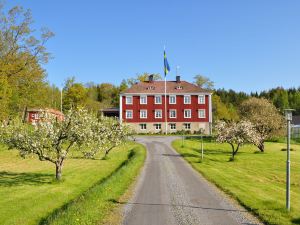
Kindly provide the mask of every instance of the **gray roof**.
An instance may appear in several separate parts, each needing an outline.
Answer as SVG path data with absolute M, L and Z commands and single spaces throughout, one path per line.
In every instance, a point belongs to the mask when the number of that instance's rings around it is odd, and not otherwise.
M 300 116 L 293 116 L 292 119 L 292 124 L 296 125 L 300 125 Z

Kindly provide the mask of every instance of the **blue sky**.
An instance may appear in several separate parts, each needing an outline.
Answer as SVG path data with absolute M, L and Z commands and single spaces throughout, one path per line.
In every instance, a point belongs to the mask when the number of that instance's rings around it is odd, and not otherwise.
M 168 76 L 168 80 L 173 80 L 176 75 L 176 65 L 180 66 L 179 72 L 184 80 L 193 81 L 193 75 L 200 74 L 207 76 L 215 82 L 216 87 L 248 92 L 253 91 L 259 91 L 277 86 L 290 87 L 300 87 L 300 0 L 253 0 L 249 1 L 231 0 L 160 1 L 156 0 L 146 1 L 120 1 L 113 0 L 107 1 L 87 0 L 83 1 L 65 0 L 32 0 L 28 1 L 14 0 L 8 0 L 5 6 L 21 5 L 32 10 L 36 28 L 45 26 L 51 29 L 56 35 L 47 45 L 48 50 L 53 54 L 54 58 L 44 66 L 48 74 L 48 80 L 60 87 L 67 77 L 75 76 L 77 81 L 85 83 L 91 81 L 96 83 L 107 82 L 118 84 L 124 79 L 133 77 L 138 73 L 146 72 L 163 74 L 163 46 L 166 45 L 167 55 L 171 70 Z

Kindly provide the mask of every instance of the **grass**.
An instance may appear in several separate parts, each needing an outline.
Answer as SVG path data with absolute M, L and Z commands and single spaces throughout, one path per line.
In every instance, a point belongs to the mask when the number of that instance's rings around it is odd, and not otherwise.
M 291 152 L 291 212 L 286 212 L 285 207 L 286 155 L 286 151 L 281 150 L 287 147 L 285 143 L 266 143 L 266 149 L 265 153 L 259 153 L 254 146 L 246 145 L 241 148 L 236 156 L 236 160 L 232 162 L 228 161 L 231 155 L 231 148 L 229 144 L 220 144 L 212 142 L 208 143 L 204 143 L 204 160 L 201 162 L 200 147 L 200 140 L 191 140 L 185 140 L 182 148 L 182 140 L 176 140 L 172 143 L 174 148 L 198 171 L 202 174 L 209 180 L 236 199 L 249 210 L 259 217 L 265 224 L 278 224 L 282 225 L 295 224 L 300 224 L 300 145 L 294 145 L 290 146 L 295 150 Z
M 115 202 L 126 190 L 134 179 L 143 163 L 145 156 L 145 150 L 141 145 L 134 143 L 128 143 L 125 145 L 115 149 L 111 152 L 107 160 L 94 160 L 75 158 L 71 158 L 67 160 L 63 169 L 63 182 L 55 182 L 55 168 L 53 164 L 46 162 L 42 162 L 34 158 L 28 159 L 21 159 L 18 155 L 17 151 L 0 150 L 0 224 L 90 224 L 100 224 L 112 211 L 117 204 Z

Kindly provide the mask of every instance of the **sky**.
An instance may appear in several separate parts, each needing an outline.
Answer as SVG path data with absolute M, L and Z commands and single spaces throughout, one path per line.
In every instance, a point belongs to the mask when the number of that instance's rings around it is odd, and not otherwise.
M 124 79 L 134 77 L 139 73 L 158 73 L 163 74 L 163 50 L 165 45 L 167 56 L 172 71 L 167 75 L 167 80 L 175 80 L 177 66 L 179 66 L 178 73 L 182 79 L 192 82 L 195 75 L 200 74 L 208 77 L 215 82 L 215 87 L 247 92 L 263 91 L 279 86 L 286 87 L 300 87 L 300 0 L 253 0 L 249 1 L 233 0 L 205 0 L 186 1 L 178 0 L 169 1 L 149 0 L 128 1 L 80 0 L 6 0 L 6 9 L 16 5 L 31 8 L 34 20 L 34 28 L 47 27 L 56 34 L 46 45 L 53 57 L 48 64 L 43 65 L 47 72 L 47 78 L 49 82 L 61 87 L 67 78 L 74 76 L 77 82 L 85 83 L 90 82 L 99 83 L 108 82 L 118 85 Z

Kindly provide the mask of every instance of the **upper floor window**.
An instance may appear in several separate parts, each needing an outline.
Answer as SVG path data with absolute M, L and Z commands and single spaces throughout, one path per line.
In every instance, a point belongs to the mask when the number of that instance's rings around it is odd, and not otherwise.
M 156 95 L 155 98 L 155 104 L 162 104 L 162 96 L 160 95 Z
M 147 104 L 147 96 L 146 96 L 142 95 L 144 96 L 140 96 L 140 104 Z
M 185 109 L 184 112 L 184 118 L 191 118 L 191 109 Z
M 172 118 L 176 118 L 176 110 L 175 109 L 171 109 L 169 112 L 169 117 Z
M 128 119 L 132 119 L 133 117 L 133 111 L 131 110 L 126 110 L 125 118 L 126 117 Z
M 162 110 L 155 110 L 155 118 L 162 118 Z
M 184 95 L 184 104 L 191 104 L 191 96 L 189 95 Z
M 205 111 L 205 109 L 199 109 L 198 112 L 198 117 L 201 118 L 206 118 Z
M 198 104 L 205 104 L 205 96 L 203 95 L 199 95 L 198 98 Z
M 133 102 L 132 96 L 126 96 L 126 104 L 132 104 Z
M 141 110 L 140 113 L 140 118 L 147 118 L 147 110 Z
M 176 95 L 170 95 L 169 98 L 169 104 L 176 104 Z

